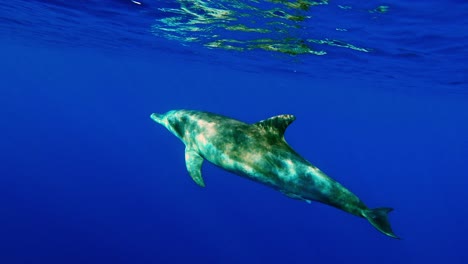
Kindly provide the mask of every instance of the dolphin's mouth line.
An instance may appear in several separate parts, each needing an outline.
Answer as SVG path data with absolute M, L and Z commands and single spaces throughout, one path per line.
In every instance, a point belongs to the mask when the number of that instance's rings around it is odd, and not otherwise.
M 163 119 L 162 120 L 162 115 L 154 113 L 153 112 L 150 116 L 150 118 L 156 122 L 161 124 Z

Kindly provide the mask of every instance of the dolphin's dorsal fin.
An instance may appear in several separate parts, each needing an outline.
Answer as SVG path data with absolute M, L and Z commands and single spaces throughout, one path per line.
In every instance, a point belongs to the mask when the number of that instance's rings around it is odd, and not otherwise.
M 280 115 L 269 118 L 258 122 L 253 125 L 257 126 L 262 128 L 271 133 L 275 134 L 279 137 L 283 137 L 284 134 L 286 129 L 296 118 L 294 115 L 286 114 L 284 115 Z

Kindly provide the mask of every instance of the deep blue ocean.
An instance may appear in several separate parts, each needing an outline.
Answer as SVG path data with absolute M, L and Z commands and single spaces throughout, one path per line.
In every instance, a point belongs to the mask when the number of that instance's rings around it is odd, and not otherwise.
M 259 0 L 175 0 L 171 1 L 89 0 L 62 1 L 12 0 L 0 4 L 0 264 L 156 263 L 468 263 L 468 2 L 463 0 L 425 1 Z M 209 111 L 252 123 L 280 114 L 293 114 L 298 118 L 287 130 L 285 138 L 298 153 L 356 194 L 370 207 L 393 207 L 388 219 L 400 240 L 390 238 L 375 230 L 366 220 L 317 202 L 309 204 L 289 198 L 275 190 L 225 171 L 207 162 L 202 167 L 206 188 L 197 187 L 185 168 L 184 144 L 167 130 L 150 119 L 151 112 L 162 113 L 173 109 L 191 109 Z

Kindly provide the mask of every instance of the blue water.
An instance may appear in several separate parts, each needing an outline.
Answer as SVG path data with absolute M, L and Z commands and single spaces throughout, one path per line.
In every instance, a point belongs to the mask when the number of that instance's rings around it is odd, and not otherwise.
M 102 1 L 12 1 L 0 4 L 0 263 L 425 263 L 468 263 L 467 245 L 468 107 L 468 6 L 467 1 L 323 1 L 308 8 L 296 8 L 293 1 Z M 150 113 L 180 108 L 211 111 L 251 123 L 279 114 L 293 114 L 298 118 L 286 131 L 287 142 L 307 159 L 355 193 L 370 207 L 394 207 L 389 219 L 395 232 L 403 240 L 396 240 L 379 233 L 365 220 L 328 206 L 316 203 L 309 204 L 288 198 L 280 193 L 205 163 L 202 172 L 207 188 L 200 188 L 191 180 L 185 168 L 183 143 L 149 118 Z

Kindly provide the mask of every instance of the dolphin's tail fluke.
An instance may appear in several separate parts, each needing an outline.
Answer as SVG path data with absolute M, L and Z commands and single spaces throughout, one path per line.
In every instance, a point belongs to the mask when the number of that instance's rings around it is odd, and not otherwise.
M 392 208 L 377 208 L 373 209 L 368 209 L 363 212 L 364 217 L 377 229 L 384 234 L 393 238 L 400 239 L 398 236 L 393 233 L 392 229 L 388 220 L 388 213 L 392 211 L 394 209 Z

